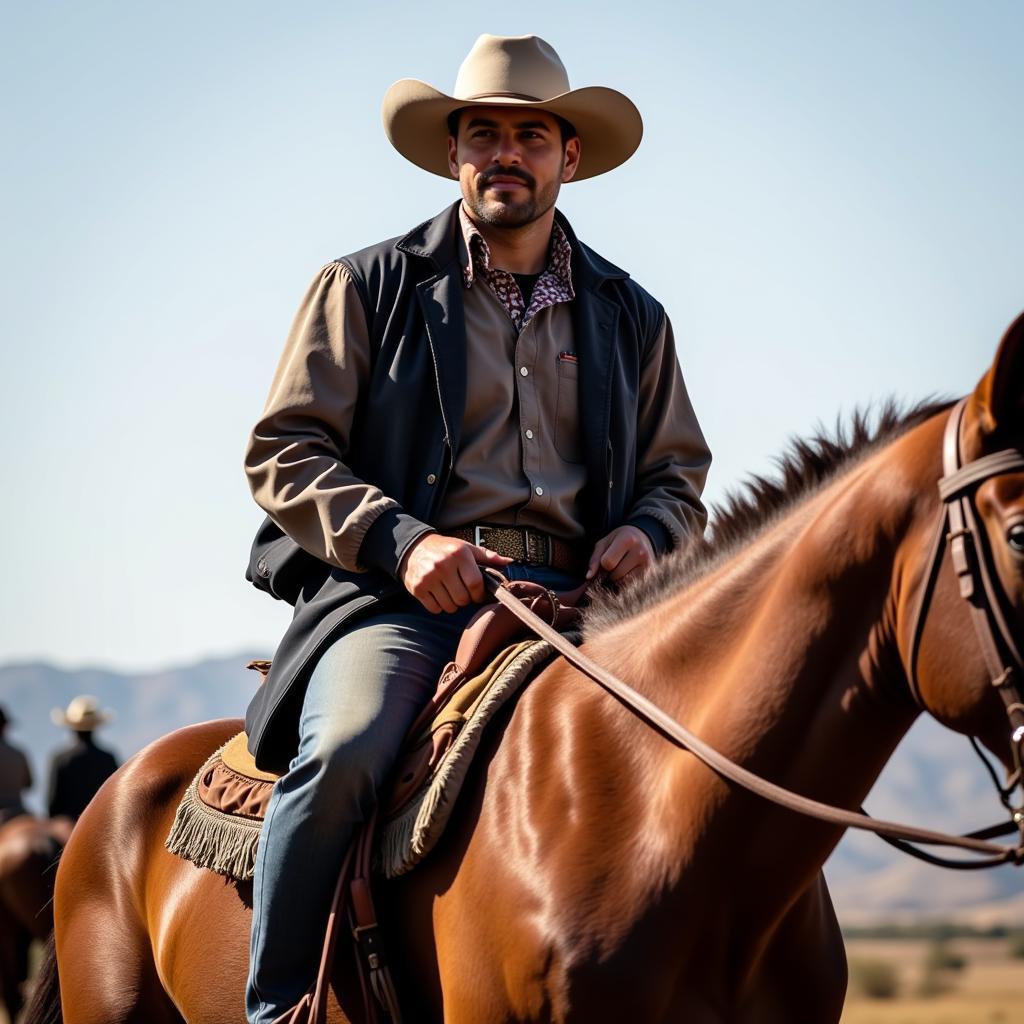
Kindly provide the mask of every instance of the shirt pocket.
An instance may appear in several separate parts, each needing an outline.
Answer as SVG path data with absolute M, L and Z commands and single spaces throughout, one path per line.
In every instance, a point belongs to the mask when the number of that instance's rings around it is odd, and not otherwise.
M 580 443 L 578 385 L 578 362 L 574 355 L 563 353 L 557 357 L 557 392 L 554 434 L 554 446 L 559 456 L 567 462 L 577 464 L 583 462 Z

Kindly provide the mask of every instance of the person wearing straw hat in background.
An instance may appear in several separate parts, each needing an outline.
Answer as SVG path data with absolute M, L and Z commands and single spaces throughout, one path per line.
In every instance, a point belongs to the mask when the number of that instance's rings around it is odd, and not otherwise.
M 295 614 L 245 720 L 257 766 L 284 773 L 270 800 L 257 853 L 247 1011 L 249 1024 L 269 1024 L 298 1002 L 314 974 L 336 873 L 354 825 L 369 813 L 411 721 L 430 698 L 441 668 L 454 654 L 459 634 L 485 595 L 480 564 L 563 591 L 602 571 L 618 583 L 701 535 L 707 518 L 699 497 L 711 458 L 684 386 L 665 309 L 622 270 L 583 244 L 555 205 L 562 185 L 608 172 L 629 159 L 641 141 L 642 119 L 631 100 L 609 87 L 572 88 L 556 50 L 540 38 L 483 35 L 466 56 L 451 95 L 411 78 L 394 83 L 383 100 L 384 131 L 398 152 L 419 168 L 459 183 L 462 199 L 407 234 L 329 263 L 315 275 L 295 318 L 263 412 L 249 439 L 244 463 L 252 494 L 268 516 L 254 541 L 247 576 L 256 586 L 295 605 Z
M 33 781 L 29 763 L 24 751 L 10 743 L 6 736 L 7 725 L 13 724 L 5 709 L 0 705 L 0 824 L 27 812 L 22 801 L 22 794 L 33 786 Z
M 113 753 L 95 744 L 93 733 L 98 727 L 112 720 L 113 712 L 109 709 L 101 709 L 98 699 L 89 695 L 80 695 L 71 700 L 66 709 L 54 708 L 51 712 L 51 718 L 55 724 L 69 728 L 72 734 L 72 742 L 52 756 L 49 770 L 48 813 L 50 817 L 64 816 L 76 820 L 105 781 L 119 766 Z

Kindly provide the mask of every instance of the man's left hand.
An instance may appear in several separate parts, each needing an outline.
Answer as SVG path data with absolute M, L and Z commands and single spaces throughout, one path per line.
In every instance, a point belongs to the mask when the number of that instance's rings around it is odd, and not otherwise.
M 639 528 L 629 525 L 625 525 L 617 528 L 597 542 L 587 568 L 586 579 L 592 579 L 600 569 L 607 571 L 612 582 L 619 582 L 635 571 L 643 571 L 653 564 L 655 556 L 652 544 L 646 534 Z

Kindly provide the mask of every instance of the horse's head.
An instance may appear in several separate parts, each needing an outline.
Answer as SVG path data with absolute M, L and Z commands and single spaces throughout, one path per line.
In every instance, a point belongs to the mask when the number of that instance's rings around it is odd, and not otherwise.
M 993 364 L 971 396 L 965 414 L 965 461 L 978 459 L 1004 449 L 1024 451 L 1024 313 L 1006 331 Z M 1010 472 L 998 474 L 979 484 L 975 497 L 976 508 L 987 538 L 989 550 L 999 577 L 1002 594 L 1014 614 L 1017 635 L 1020 640 L 1024 610 L 1024 473 L 1019 468 Z
M 910 681 L 920 703 L 945 725 L 977 737 L 1010 768 L 1017 768 L 1013 735 L 1024 749 L 1024 707 L 1012 705 L 1024 702 L 1024 671 L 1019 659 L 1024 651 L 1024 454 L 1024 314 L 1006 332 L 993 363 L 971 395 L 953 410 L 945 430 L 941 525 L 935 521 L 928 546 L 919 544 L 913 597 L 909 603 L 904 650 Z
M 971 407 L 973 428 L 967 436 L 980 456 L 1002 449 L 1024 450 L 1024 313 L 1008 330 L 1002 342 L 995 362 L 972 395 Z M 1003 586 L 1003 592 L 1017 614 L 1018 627 L 1024 606 L 1024 472 L 1018 471 L 994 477 L 979 486 L 976 501 Z

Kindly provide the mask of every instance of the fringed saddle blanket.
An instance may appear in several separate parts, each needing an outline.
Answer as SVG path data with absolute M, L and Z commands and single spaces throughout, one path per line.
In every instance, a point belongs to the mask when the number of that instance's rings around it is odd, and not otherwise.
M 375 868 L 388 879 L 408 872 L 430 852 L 442 834 L 488 721 L 555 652 L 545 641 L 528 640 L 506 648 L 477 675 L 463 684 L 436 718 L 408 745 L 399 765 L 409 766 L 430 761 L 431 771 L 420 773 L 411 768 L 399 772 L 399 785 L 426 776 L 407 799 L 384 801 L 381 808 L 389 808 L 378 830 Z M 187 788 L 165 845 L 170 851 L 204 868 L 243 881 L 252 878 L 259 835 L 272 788 L 278 776 L 258 770 L 247 750 L 245 733 L 240 733 L 211 755 Z

